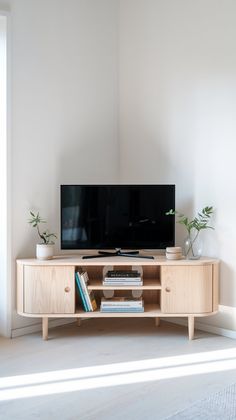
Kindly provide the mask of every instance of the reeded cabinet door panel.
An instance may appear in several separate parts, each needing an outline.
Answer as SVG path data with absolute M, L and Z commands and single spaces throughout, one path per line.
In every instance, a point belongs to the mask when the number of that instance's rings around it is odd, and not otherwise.
M 24 266 L 24 312 L 32 314 L 66 314 L 75 312 L 75 286 L 74 273 L 75 271 L 74 267 L 62 266 Z
M 183 314 L 194 313 L 203 313 L 212 312 L 212 265 L 193 266 L 161 266 L 161 282 L 162 286 L 161 299 L 161 309 L 163 313 L 179 313 Z

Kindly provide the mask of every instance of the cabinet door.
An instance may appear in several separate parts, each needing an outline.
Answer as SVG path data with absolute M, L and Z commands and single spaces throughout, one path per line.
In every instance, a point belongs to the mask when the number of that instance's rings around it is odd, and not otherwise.
M 24 312 L 34 314 L 55 314 L 59 313 L 64 314 L 75 312 L 75 290 L 74 267 L 58 266 L 24 266 Z
M 212 265 L 205 265 L 199 266 L 195 266 L 162 266 L 161 271 L 161 281 L 162 285 L 161 300 L 161 310 L 165 313 L 187 313 L 201 313 L 212 312 Z

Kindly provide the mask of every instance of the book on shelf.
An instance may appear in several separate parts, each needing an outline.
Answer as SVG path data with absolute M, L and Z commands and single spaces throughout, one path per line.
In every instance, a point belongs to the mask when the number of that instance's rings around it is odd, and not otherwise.
M 127 280 L 112 281 L 108 281 L 104 280 L 103 283 L 104 286 L 143 286 L 143 281 L 138 281 L 132 282 L 128 280 L 126 281 Z
M 142 307 L 143 305 L 143 299 L 141 298 L 132 298 L 132 299 L 125 297 L 114 297 L 109 299 L 105 298 L 102 298 L 101 301 L 101 306 L 104 307 Z
M 89 278 L 87 272 L 80 272 L 79 275 L 81 285 L 83 293 L 84 293 L 86 301 L 91 312 L 97 309 L 97 306 L 93 291 L 92 290 L 88 290 Z
M 101 301 L 100 311 L 103 312 L 144 312 L 144 303 L 142 298 L 132 299 L 125 297 L 115 297 L 110 299 L 102 298 Z
M 118 277 L 114 278 L 108 277 L 104 277 L 104 281 L 106 282 L 110 282 L 113 283 L 121 281 L 126 282 L 142 282 L 142 278 L 140 277 L 134 277 L 136 278 L 132 277 L 133 278 L 125 277 Z
M 105 313 L 143 313 L 144 311 L 144 307 L 139 307 L 141 308 L 102 308 L 101 307 L 100 312 Z
M 111 285 L 116 286 L 114 285 L 121 286 L 141 286 L 143 285 L 143 281 L 141 276 L 139 272 L 137 271 L 131 271 L 125 270 L 127 271 L 121 270 L 111 270 L 106 273 L 106 275 L 103 281 L 103 285 Z
M 84 308 L 86 312 L 90 311 L 94 311 L 97 309 L 97 305 L 93 291 L 89 290 L 88 289 L 89 280 L 87 272 L 78 272 L 77 270 L 76 275 L 76 283 L 78 284 L 78 288 L 80 293 Z
M 81 286 L 78 274 L 76 271 L 75 276 L 76 284 L 78 295 L 80 296 L 82 303 L 83 309 L 84 309 L 86 313 L 87 311 L 88 313 L 89 309 L 86 302 Z
M 136 270 L 109 270 L 106 275 L 106 276 L 111 278 L 122 277 L 129 277 L 127 278 L 136 277 L 140 277 L 140 273 Z

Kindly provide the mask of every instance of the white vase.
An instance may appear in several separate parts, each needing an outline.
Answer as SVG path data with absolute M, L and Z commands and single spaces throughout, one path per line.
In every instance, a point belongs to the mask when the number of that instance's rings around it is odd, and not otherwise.
M 42 260 L 48 260 L 53 258 L 53 251 L 54 249 L 52 244 L 37 244 L 36 247 L 36 258 Z

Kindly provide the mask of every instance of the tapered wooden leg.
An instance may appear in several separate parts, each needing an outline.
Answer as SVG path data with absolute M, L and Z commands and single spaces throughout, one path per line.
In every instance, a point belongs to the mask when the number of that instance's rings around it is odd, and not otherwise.
M 158 317 L 155 318 L 155 323 L 156 327 L 159 327 L 160 325 L 160 318 Z
M 43 340 L 48 340 L 48 319 L 47 317 L 43 317 L 42 320 L 42 326 Z
M 193 340 L 194 338 L 194 318 L 193 316 L 189 316 L 188 319 L 188 328 L 189 340 Z
M 77 326 L 81 326 L 81 319 L 79 318 L 77 318 Z

